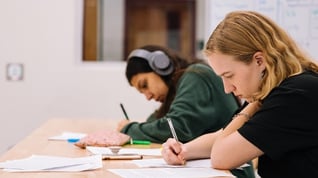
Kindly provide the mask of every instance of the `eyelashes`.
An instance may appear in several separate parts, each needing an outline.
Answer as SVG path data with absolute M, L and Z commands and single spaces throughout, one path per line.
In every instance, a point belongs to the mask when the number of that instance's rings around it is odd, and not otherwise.
M 233 75 L 230 75 L 226 76 L 222 76 L 225 78 L 229 79 L 233 77 Z

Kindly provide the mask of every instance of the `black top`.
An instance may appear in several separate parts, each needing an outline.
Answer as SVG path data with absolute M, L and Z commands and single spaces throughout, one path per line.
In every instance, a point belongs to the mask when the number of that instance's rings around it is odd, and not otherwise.
M 259 157 L 258 174 L 263 178 L 283 178 L 318 177 L 318 119 L 317 115 L 318 111 L 318 74 L 307 71 L 299 75 L 290 77 L 283 81 L 278 87 L 274 88 L 271 92 L 263 101 L 261 109 L 245 124 L 238 130 L 241 135 L 264 152 L 264 155 Z

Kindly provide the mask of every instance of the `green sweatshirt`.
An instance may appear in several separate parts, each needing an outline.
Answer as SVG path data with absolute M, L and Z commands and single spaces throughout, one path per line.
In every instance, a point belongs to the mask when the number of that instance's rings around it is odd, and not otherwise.
M 217 131 L 229 123 L 234 113 L 238 108 L 236 100 L 232 94 L 225 94 L 222 81 L 213 71 L 209 66 L 202 64 L 192 64 L 181 77 L 178 82 L 176 91 L 176 95 L 166 116 L 167 117 L 171 118 L 177 135 L 179 140 L 184 143 L 204 134 Z M 130 135 L 133 139 L 140 140 L 148 140 L 155 143 L 164 143 L 167 139 L 172 137 L 168 124 L 165 118 L 155 118 L 152 113 L 149 117 L 146 122 L 141 123 L 133 122 L 125 126 L 120 132 Z

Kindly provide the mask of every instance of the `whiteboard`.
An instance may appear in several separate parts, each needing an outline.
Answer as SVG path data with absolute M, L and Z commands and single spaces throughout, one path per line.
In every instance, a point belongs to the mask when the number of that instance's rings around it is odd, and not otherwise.
M 208 39 L 211 33 L 219 22 L 223 19 L 228 12 L 235 10 L 253 10 L 261 13 L 271 18 L 289 33 L 292 38 L 314 59 L 318 62 L 318 0 L 209 0 L 209 6 L 211 9 L 209 15 L 210 15 L 209 19 L 211 20 L 210 26 L 210 30 L 205 38 Z

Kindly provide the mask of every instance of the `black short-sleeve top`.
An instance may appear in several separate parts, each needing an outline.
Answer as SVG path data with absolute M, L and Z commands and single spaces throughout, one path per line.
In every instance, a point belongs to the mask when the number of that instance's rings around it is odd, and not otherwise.
M 270 93 L 263 101 L 261 109 L 245 124 L 238 130 L 241 135 L 265 153 L 259 158 L 258 171 L 259 175 L 263 178 L 287 177 L 289 178 L 298 177 L 318 177 L 318 74 L 307 71 L 301 74 L 287 78 L 278 86 L 273 89 Z

